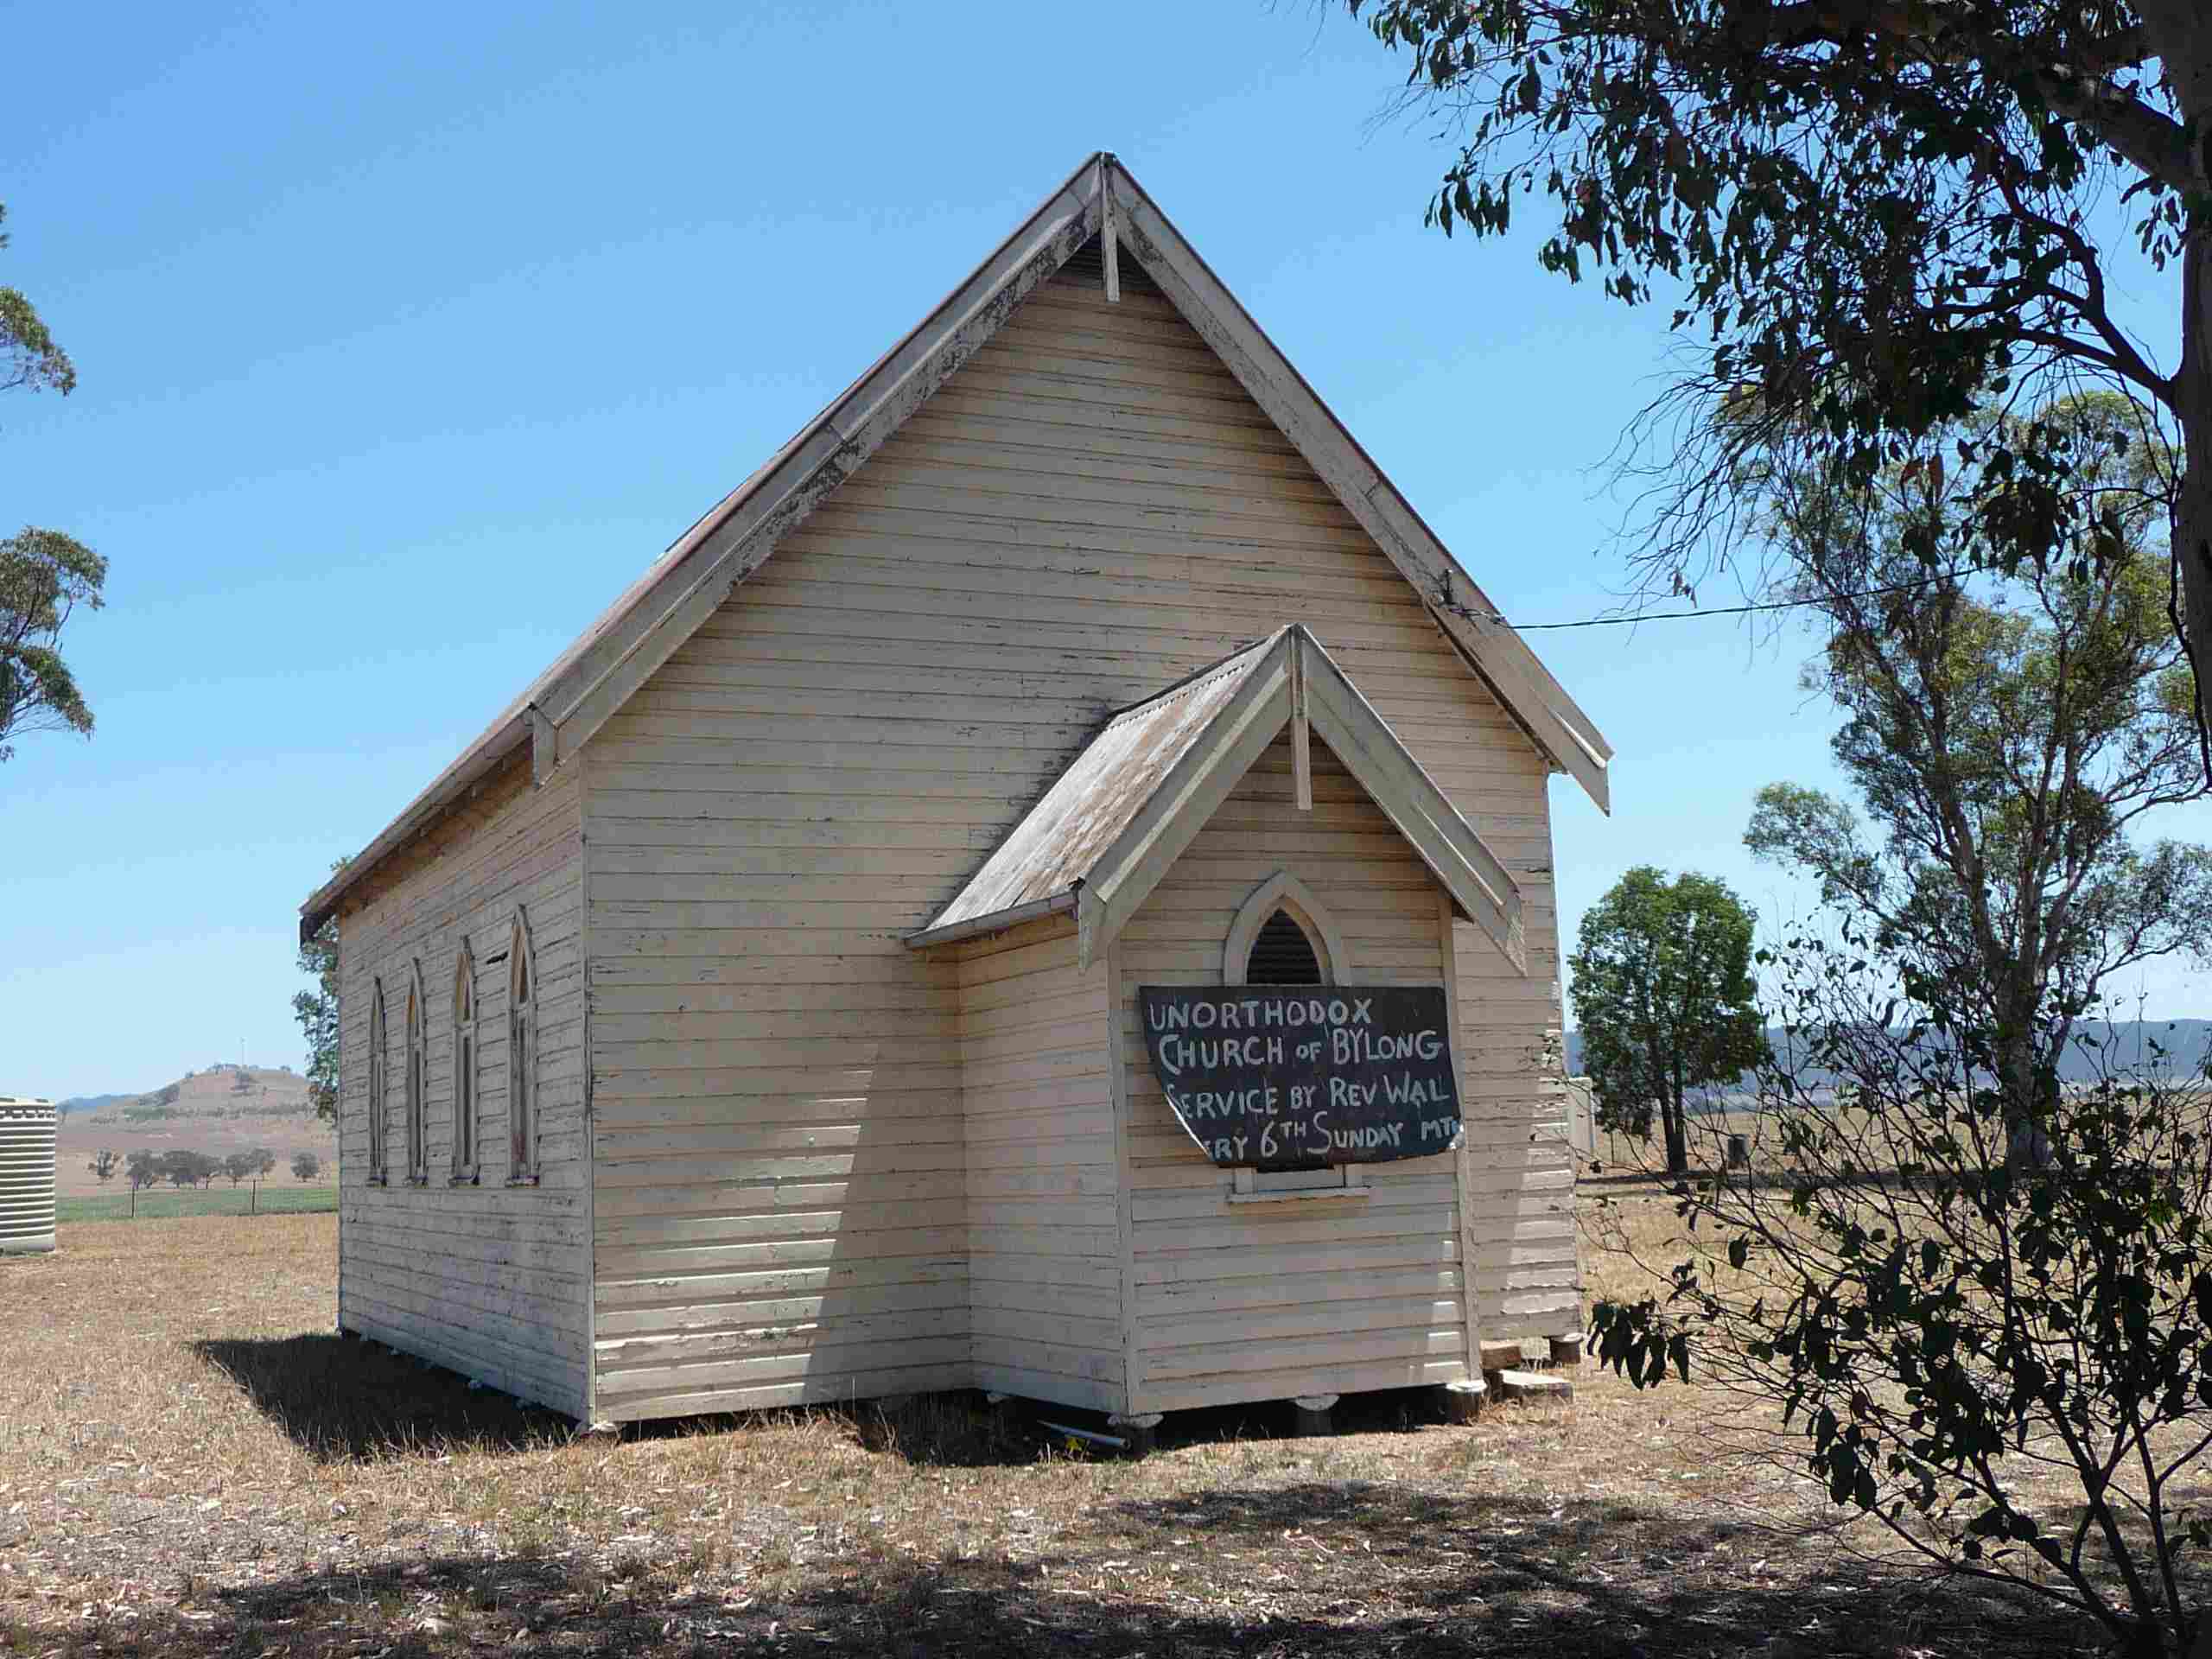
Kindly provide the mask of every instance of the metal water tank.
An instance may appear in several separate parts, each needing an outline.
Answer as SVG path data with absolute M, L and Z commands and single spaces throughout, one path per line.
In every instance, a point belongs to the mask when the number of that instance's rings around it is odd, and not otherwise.
M 48 1252 L 55 1249 L 56 1114 L 50 1102 L 41 1099 L 0 1096 L 0 1253 Z

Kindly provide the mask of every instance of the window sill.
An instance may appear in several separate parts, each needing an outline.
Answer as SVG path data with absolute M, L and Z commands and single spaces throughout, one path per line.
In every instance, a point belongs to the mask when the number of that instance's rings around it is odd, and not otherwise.
M 481 1185 L 479 1173 L 473 1168 L 454 1172 L 448 1178 L 448 1185 L 454 1187 Z
M 508 1176 L 504 1184 L 510 1187 L 535 1187 L 540 1184 L 539 1175 L 533 1173 L 515 1174 Z
M 411 1187 L 427 1188 L 430 1183 L 428 1175 L 423 1173 L 411 1174 L 405 1178 L 404 1185 Z
M 389 1176 L 382 1173 L 373 1173 L 365 1177 L 365 1184 L 370 1186 L 385 1187 L 390 1185 Z
M 1363 1186 L 1312 1188 L 1269 1191 L 1231 1192 L 1226 1195 L 1229 1203 L 1233 1205 L 1278 1203 L 1322 1200 L 1364 1199 L 1371 1196 L 1373 1189 Z

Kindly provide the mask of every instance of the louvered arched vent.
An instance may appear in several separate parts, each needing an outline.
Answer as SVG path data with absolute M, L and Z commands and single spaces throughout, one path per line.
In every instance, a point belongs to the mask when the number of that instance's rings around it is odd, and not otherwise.
M 1325 982 L 1318 955 L 1304 930 L 1286 910 L 1277 909 L 1262 927 L 1254 943 L 1248 959 L 1245 983 L 1252 985 L 1317 985 Z

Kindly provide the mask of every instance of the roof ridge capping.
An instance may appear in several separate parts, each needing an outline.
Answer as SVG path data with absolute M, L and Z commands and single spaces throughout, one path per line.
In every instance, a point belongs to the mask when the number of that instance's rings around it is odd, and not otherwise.
M 1521 893 L 1511 874 L 1307 627 L 1294 623 L 1106 722 L 945 907 L 905 942 L 919 950 L 991 933 L 1049 914 L 1073 912 L 1078 926 L 1078 965 L 1088 969 L 1267 748 L 1294 722 L 1303 719 L 1353 775 L 1452 898 L 1456 912 L 1482 927 L 1519 972 L 1528 973 Z
M 1291 624 L 1238 647 L 1210 663 L 1194 670 L 1158 692 L 1109 711 L 1103 721 L 1108 725 L 1193 691 L 1217 675 L 1232 671 L 1243 658 L 1269 647 L 1293 627 L 1303 628 L 1301 624 Z
M 536 783 L 571 756 L 783 541 L 991 337 L 1028 296 L 1095 236 L 1105 239 L 1111 258 L 1134 257 L 1421 595 L 1433 620 L 1536 747 L 1609 810 L 1608 744 L 1516 632 L 1460 612 L 1497 614 L 1497 609 L 1117 158 L 1103 149 L 1086 157 L 964 280 L 753 474 L 650 563 L 613 604 L 355 857 L 302 905 L 301 939 L 310 939 L 351 887 L 477 787 L 527 742 Z

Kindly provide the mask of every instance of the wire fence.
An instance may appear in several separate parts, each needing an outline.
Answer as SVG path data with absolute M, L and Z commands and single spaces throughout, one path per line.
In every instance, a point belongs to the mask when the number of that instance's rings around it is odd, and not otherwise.
M 219 1179 L 217 1186 L 203 1189 L 178 1189 L 166 1186 L 58 1199 L 56 1208 L 58 1223 L 267 1214 L 331 1213 L 339 1208 L 336 1186 L 245 1183 L 234 1188 Z

